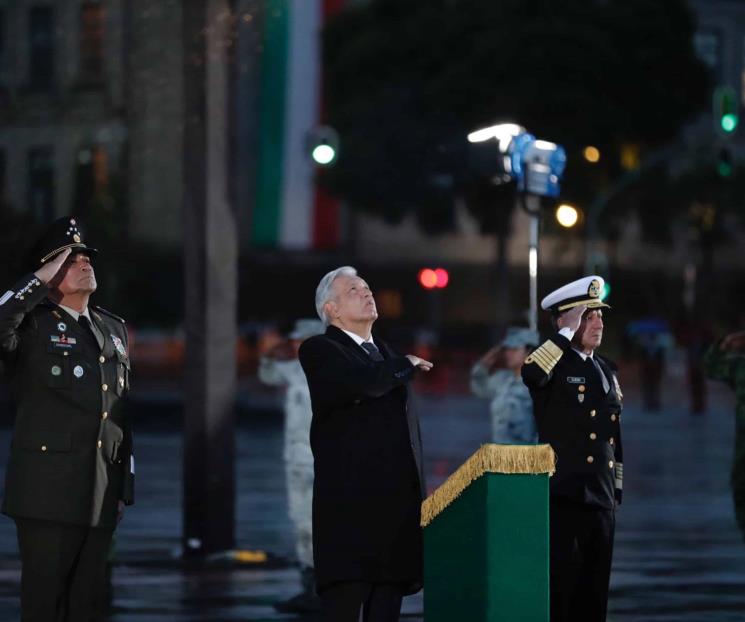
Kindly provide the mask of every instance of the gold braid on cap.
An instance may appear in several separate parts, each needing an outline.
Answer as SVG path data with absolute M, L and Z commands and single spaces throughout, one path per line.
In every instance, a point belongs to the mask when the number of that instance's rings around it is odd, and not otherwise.
M 74 243 L 72 244 L 65 245 L 56 249 L 45 256 L 40 260 L 40 263 L 44 263 L 51 258 L 63 251 L 69 248 L 86 248 L 85 244 L 79 243 Z

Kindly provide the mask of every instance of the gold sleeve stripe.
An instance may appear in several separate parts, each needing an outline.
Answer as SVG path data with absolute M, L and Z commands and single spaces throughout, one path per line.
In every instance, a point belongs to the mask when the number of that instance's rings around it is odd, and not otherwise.
M 547 374 L 551 372 L 551 367 L 546 364 L 541 360 L 538 359 L 531 354 L 531 355 L 526 358 L 525 364 L 530 364 L 535 363 L 541 368 L 543 372 Z
M 550 354 L 560 359 L 563 354 L 563 350 L 560 347 L 550 340 L 547 340 L 541 347 L 546 349 Z
M 547 367 L 549 372 L 555 365 L 559 361 L 554 357 L 550 356 L 544 352 L 538 351 L 532 353 L 529 358 L 536 362 L 542 367 Z
M 563 355 L 562 349 L 549 339 L 526 358 L 525 364 L 536 363 L 547 375 L 553 369 Z
M 540 366 L 544 368 L 548 368 L 548 370 L 552 369 L 556 362 L 554 359 L 549 358 L 543 354 L 540 353 L 532 355 L 534 359 Z

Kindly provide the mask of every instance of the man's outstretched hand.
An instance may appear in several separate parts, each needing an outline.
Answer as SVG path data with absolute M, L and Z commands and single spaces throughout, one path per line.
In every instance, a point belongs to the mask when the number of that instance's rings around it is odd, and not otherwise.
M 432 363 L 414 355 L 406 355 L 410 362 L 416 367 L 424 371 L 428 371 L 432 369 L 434 363 Z

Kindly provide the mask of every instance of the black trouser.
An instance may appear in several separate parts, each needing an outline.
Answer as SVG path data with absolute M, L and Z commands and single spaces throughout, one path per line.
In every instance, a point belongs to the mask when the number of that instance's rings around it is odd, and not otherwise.
M 605 622 L 606 616 L 615 524 L 615 511 L 573 502 L 567 500 L 551 499 L 550 508 L 550 564 L 551 622 Z
M 343 582 L 333 585 L 320 592 L 324 622 L 360 622 L 360 612 L 362 612 L 362 622 L 398 622 L 404 590 L 400 584 L 388 583 Z
M 102 619 L 106 563 L 113 531 L 112 529 L 86 527 L 33 519 L 18 519 L 16 521 L 19 547 L 22 565 L 21 590 L 21 622 L 96 622 Z

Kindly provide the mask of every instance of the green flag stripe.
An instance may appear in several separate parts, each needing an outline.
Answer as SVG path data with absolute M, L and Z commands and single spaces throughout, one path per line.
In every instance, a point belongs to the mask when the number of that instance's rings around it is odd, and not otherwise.
M 281 213 L 280 204 L 282 193 L 283 167 L 283 152 L 285 131 L 286 79 L 288 52 L 289 12 L 289 0 L 266 0 L 265 26 L 260 98 L 259 143 L 259 156 L 257 176 L 257 197 L 252 230 L 252 242 L 258 246 L 278 246 Z

